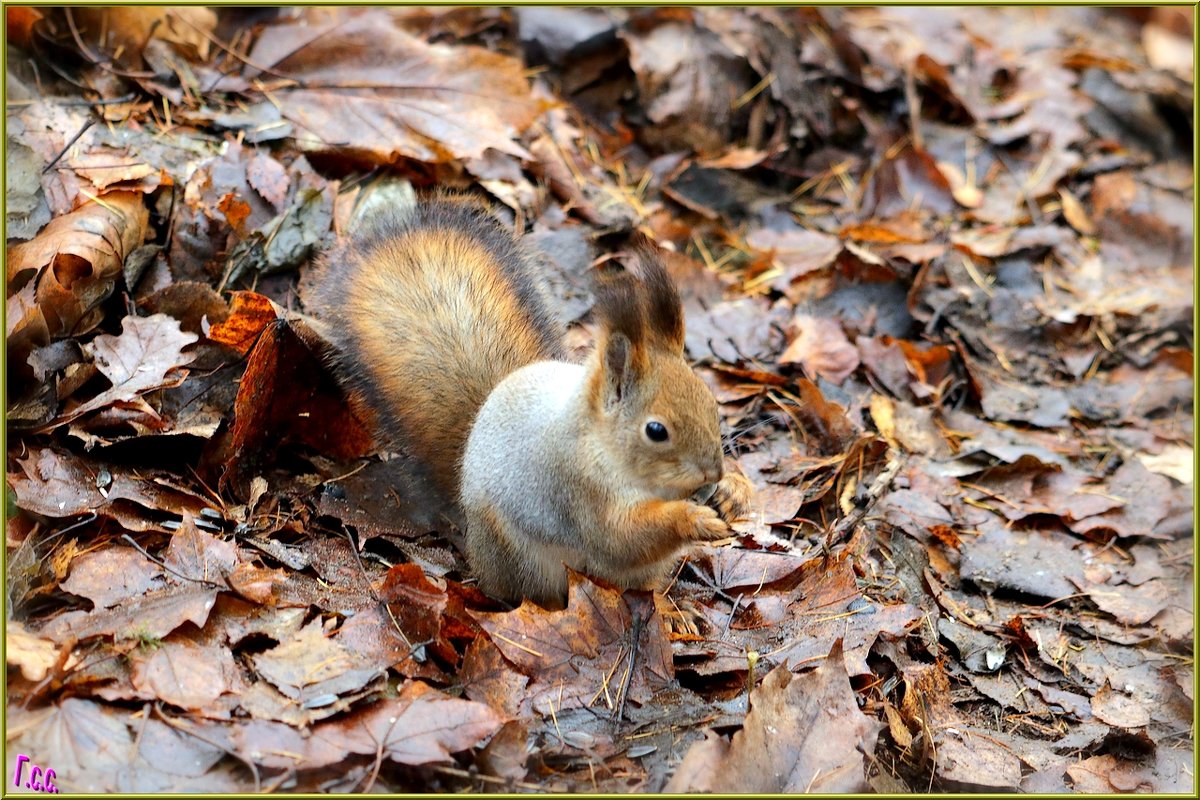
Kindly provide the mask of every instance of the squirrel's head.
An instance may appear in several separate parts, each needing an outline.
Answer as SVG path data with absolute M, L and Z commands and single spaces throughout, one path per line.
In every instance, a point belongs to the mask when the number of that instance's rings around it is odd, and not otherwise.
M 644 487 L 665 499 L 684 499 L 706 484 L 718 482 L 723 474 L 723 455 L 717 404 L 711 392 L 684 360 L 684 325 L 682 305 L 668 273 L 649 244 L 640 244 L 624 269 L 611 267 L 597 273 L 595 314 L 599 324 L 591 398 L 606 448 Z

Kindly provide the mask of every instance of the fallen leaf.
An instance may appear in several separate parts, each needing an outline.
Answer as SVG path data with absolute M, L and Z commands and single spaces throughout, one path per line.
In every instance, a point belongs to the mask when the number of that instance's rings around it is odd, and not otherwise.
M 236 670 L 231 650 L 222 644 L 205 644 L 185 636 L 173 635 L 148 652 L 140 652 L 134 655 L 131 679 L 134 687 L 150 696 L 183 709 L 194 710 L 205 710 L 225 693 L 233 690 Z
M 126 722 L 129 713 L 86 699 L 68 696 L 52 706 L 33 712 L 10 712 L 8 716 L 9 748 L 14 758 L 17 752 L 27 754 L 33 763 L 53 767 L 56 773 L 55 782 L 61 792 L 107 793 L 115 790 L 117 773 L 132 761 L 134 738 Z
M 396 156 L 438 163 L 455 158 L 481 157 L 488 147 L 523 158 L 529 156 L 513 139 L 526 129 L 540 111 L 540 103 L 533 97 L 517 60 L 477 47 L 430 45 L 401 30 L 386 12 L 372 11 L 335 23 L 272 25 L 259 36 L 247 58 L 246 80 L 285 77 L 295 82 L 273 90 L 284 116 L 302 126 L 309 138 L 300 140 L 311 147 L 357 151 L 385 164 Z
M 121 272 L 125 258 L 142 243 L 148 224 L 148 212 L 141 192 L 109 192 L 74 211 L 52 220 L 33 240 L 15 245 L 7 251 L 8 286 L 12 287 L 27 280 L 36 280 L 36 301 L 46 321 L 51 336 L 80 335 L 93 329 L 101 320 L 99 304 L 110 295 Z
M 1144 453 L 1137 453 L 1137 459 L 1150 471 L 1173 478 L 1183 484 L 1190 484 L 1194 482 L 1194 450 L 1190 447 L 1179 445 L 1167 445 L 1158 454 Z
M 118 520 L 128 530 L 167 530 L 163 523 L 161 511 L 171 515 L 187 513 L 197 517 L 212 509 L 209 501 L 182 487 L 162 478 L 115 465 L 106 466 L 51 448 L 31 451 L 26 459 L 17 461 L 19 470 L 7 473 L 8 484 L 16 496 L 16 506 L 32 513 L 54 518 L 69 517 L 92 512 Z
M 110 546 L 81 555 L 72 561 L 70 567 L 70 576 L 59 585 L 63 590 L 90 599 L 97 609 L 109 608 L 126 599 L 144 594 L 153 588 L 161 588 L 166 574 L 165 570 L 132 547 Z
M 1136 699 L 1116 689 L 1106 682 L 1093 696 L 1091 707 L 1094 715 L 1106 723 L 1120 728 L 1138 728 L 1150 724 L 1150 711 Z
M 1087 236 L 1094 235 L 1096 229 L 1094 224 L 1088 216 L 1086 211 L 1077 197 L 1066 189 L 1060 189 L 1059 192 L 1062 203 L 1064 216 L 1070 225 L 1081 234 Z
M 117 403 L 131 401 L 148 392 L 176 385 L 187 375 L 179 369 L 193 360 L 194 354 L 182 352 L 183 348 L 199 340 L 195 334 L 183 332 L 178 321 L 161 313 L 147 317 L 125 317 L 120 336 L 106 334 L 98 336 L 84 347 L 102 374 L 110 380 L 111 387 L 55 419 L 54 425 L 62 425 L 93 411 Z
M 1084 543 L 1066 533 L 1052 530 L 1018 530 L 990 520 L 979 526 L 979 535 L 963 542 L 960 573 L 964 579 L 974 581 L 987 589 L 1002 588 L 1015 590 L 1050 599 L 1063 598 L 1074 594 L 1076 589 L 1071 579 L 1083 580 L 1083 564 L 1090 550 Z
M 344 737 L 351 751 L 371 755 L 381 751 L 388 758 L 398 763 L 414 765 L 451 762 L 451 753 L 463 751 L 480 744 L 500 728 L 503 720 L 497 713 L 485 705 L 449 696 L 421 682 L 413 681 L 405 684 L 395 700 L 381 702 L 344 722 L 325 723 L 314 731 L 314 736 L 328 736 L 334 728 Z
M 355 412 L 361 410 L 348 406 L 343 390 L 308 343 L 317 338 L 301 324 L 281 321 L 267 327 L 254 344 L 238 390 L 232 426 L 224 460 L 227 468 L 220 481 L 222 486 L 233 485 L 245 497 L 251 474 L 284 444 L 295 442 L 306 444 L 320 452 L 344 459 L 360 457 L 374 449 L 373 437 Z
M 279 769 L 317 769 L 342 762 L 350 752 L 374 757 L 380 754 L 398 763 L 416 765 L 451 762 L 451 754 L 472 748 L 497 731 L 504 721 L 486 705 L 452 697 L 415 680 L 404 684 L 396 698 L 382 700 L 339 719 L 317 723 L 306 737 L 293 727 L 279 723 L 253 721 L 239 725 L 229 734 L 232 745 L 245 757 L 264 767 Z
M 328 695 L 336 695 L 356 691 L 383 673 L 381 668 L 367 664 L 355 653 L 342 646 L 340 642 L 328 636 L 319 619 L 315 619 L 297 633 L 295 637 L 251 658 L 256 671 L 284 694 L 303 705 Z
M 714 149 L 727 141 L 725 132 L 739 116 L 739 98 L 754 86 L 755 78 L 746 61 L 728 48 L 715 31 L 691 21 L 681 21 L 664 14 L 660 19 L 648 18 L 642 26 L 624 28 L 618 33 L 629 48 L 629 66 L 637 77 L 639 97 L 652 124 L 654 137 L 669 144 L 684 144 L 701 150 Z
M 89 612 L 73 611 L 61 613 L 40 629 L 40 633 L 59 643 L 101 636 L 110 636 L 117 640 L 137 639 L 150 640 L 161 639 L 187 622 L 202 628 L 215 602 L 218 590 L 207 585 L 195 583 L 182 583 L 146 593 L 106 609 Z
M 484 703 L 507 717 L 516 718 L 520 716 L 520 706 L 530 679 L 519 672 L 503 658 L 499 649 L 484 637 L 479 637 L 468 646 L 459 674 L 466 696 L 475 701 Z
M 1167 533 L 1159 533 L 1158 526 L 1167 515 L 1171 505 L 1173 486 L 1168 478 L 1150 471 L 1138 460 L 1132 459 L 1123 464 L 1107 481 L 1106 492 L 1124 503 L 1120 507 L 1070 523 L 1071 530 L 1081 534 L 1110 530 L 1123 537 L 1142 536 L 1153 538 L 1173 538 Z
M 564 611 L 548 612 L 527 600 L 516 610 L 505 613 L 471 612 L 506 659 L 531 678 L 525 703 L 541 714 L 602 703 L 611 710 L 619 701 L 620 685 L 609 684 L 609 675 L 636 647 L 638 668 L 632 672 L 628 688 L 628 699 L 640 704 L 649 701 L 655 691 L 666 688 L 674 676 L 663 620 L 645 600 L 633 594 L 622 594 L 599 585 L 571 571 L 568 605 Z M 632 641 L 633 615 L 646 615 L 637 641 Z
M 131 60 L 136 61 L 151 38 L 191 47 L 200 59 L 207 58 L 212 33 L 217 24 L 217 16 L 213 9 L 198 7 L 181 7 L 141 6 L 140 7 L 80 8 L 74 11 L 78 24 L 94 31 L 105 31 L 108 37 L 102 43 L 105 48 L 118 53 L 120 63 L 128 64 Z
M 274 206 L 277 210 L 281 210 L 287 197 L 291 181 L 287 172 L 279 162 L 265 153 L 259 153 L 252 157 L 247 166 L 247 178 L 249 183 L 260 195 Z
M 784 288 L 789 284 L 807 275 L 829 267 L 841 252 L 843 246 L 838 237 L 812 230 L 798 229 L 779 231 L 766 228 L 760 228 L 749 233 L 745 239 L 748 245 L 769 255 L 773 262 L 782 272 L 782 277 L 775 282 L 776 287 Z
M 283 317 L 283 311 L 270 299 L 256 292 L 241 291 L 232 293 L 232 302 L 228 317 L 210 328 L 207 335 L 210 340 L 231 346 L 241 355 L 248 354 L 266 326 Z
M 690 749 L 665 790 L 669 792 L 743 792 L 760 793 L 853 792 L 865 790 L 865 753 L 872 753 L 882 724 L 860 712 L 844 664 L 840 644 L 836 644 L 818 668 L 794 676 L 782 665 L 769 673 L 750 696 L 750 710 L 741 729 L 728 743 L 713 735 Z
M 54 642 L 39 637 L 28 632 L 21 622 L 9 619 L 6 624 L 5 639 L 5 655 L 7 664 L 18 667 L 23 677 L 27 680 L 37 682 L 43 680 L 47 675 L 60 661 L 60 649 Z M 78 663 L 75 655 L 70 655 L 64 662 L 63 669 L 69 671 Z
M 810 377 L 818 376 L 839 385 L 858 368 L 859 362 L 858 350 L 848 341 L 840 325 L 834 320 L 797 313 L 793 318 L 791 325 L 796 334 L 778 360 L 781 365 L 801 364 Z

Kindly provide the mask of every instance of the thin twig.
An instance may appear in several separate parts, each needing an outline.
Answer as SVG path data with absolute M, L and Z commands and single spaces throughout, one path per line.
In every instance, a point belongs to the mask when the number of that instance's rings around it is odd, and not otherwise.
M 160 705 L 156 704 L 154 709 L 157 716 L 166 724 L 174 729 L 191 736 L 203 742 L 232 756 L 248 766 L 253 775 L 255 787 L 255 794 L 261 793 L 261 782 L 260 775 L 257 765 L 250 759 L 215 740 L 210 739 L 167 717 L 162 711 Z
M 832 546 L 840 541 L 865 518 L 876 502 L 891 486 L 903 463 L 899 453 L 889 449 L 888 462 L 882 471 L 875 478 L 862 503 L 857 505 L 835 524 L 825 540 L 825 548 L 827 555 Z
M 65 145 L 54 158 L 52 161 L 43 168 L 42 174 L 44 174 L 54 167 L 70 149 L 88 130 L 95 125 L 96 119 L 89 119 L 81 128 Z
M 163 561 L 152 555 L 137 543 L 127 534 L 122 534 L 121 538 L 126 541 L 148 559 L 180 578 L 187 581 L 203 584 L 214 588 L 221 589 L 226 588 L 223 584 L 200 578 L 194 578 L 183 574 L 168 565 Z
M 643 629 L 653 613 L 653 609 L 644 617 L 635 615 L 632 620 L 631 635 L 631 650 L 629 658 L 629 667 L 621 687 L 619 704 L 614 719 L 619 726 L 624 717 L 625 708 L 629 692 L 637 666 L 637 655 L 640 648 L 640 641 Z

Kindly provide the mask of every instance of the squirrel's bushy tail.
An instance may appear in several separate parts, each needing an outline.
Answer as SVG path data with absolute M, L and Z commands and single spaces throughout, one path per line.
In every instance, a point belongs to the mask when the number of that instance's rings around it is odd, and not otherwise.
M 336 366 L 343 382 L 364 400 L 376 416 L 380 430 L 425 467 L 449 500 L 457 501 L 461 460 L 474 419 L 493 388 L 511 372 L 536 361 L 563 358 L 562 329 L 544 292 L 540 265 L 485 207 L 467 198 L 439 196 L 405 211 L 376 213 L 337 257 L 324 263 L 314 305 L 330 328 L 339 352 Z

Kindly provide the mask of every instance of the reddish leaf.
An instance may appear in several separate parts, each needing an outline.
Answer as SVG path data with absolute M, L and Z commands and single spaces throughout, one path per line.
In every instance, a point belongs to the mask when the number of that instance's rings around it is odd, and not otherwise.
M 668 686 L 674 675 L 664 625 L 653 606 L 635 594 L 620 594 L 571 571 L 568 606 L 564 611 L 548 612 L 528 600 L 509 613 L 472 612 L 502 655 L 532 679 L 526 701 L 539 713 L 591 706 L 599 702 L 613 709 L 619 701 L 620 688 L 610 676 L 621 672 L 619 665 L 636 648 L 637 669 L 632 672 L 627 698 L 640 704 L 648 701 L 655 692 Z M 635 614 L 645 621 L 637 641 L 632 641 Z
M 373 449 L 372 437 L 348 405 L 341 388 L 292 323 L 281 321 L 269 326 L 255 344 L 239 387 L 225 462 L 227 469 L 221 480 L 222 487 L 232 484 L 244 495 L 252 473 L 285 443 L 301 443 L 336 458 L 347 459 L 359 457 Z
M 282 310 L 268 298 L 255 292 L 234 292 L 232 296 L 232 306 L 228 317 L 223 321 L 211 327 L 208 333 L 208 339 L 231 346 L 243 355 L 249 352 L 266 326 L 282 317 Z

